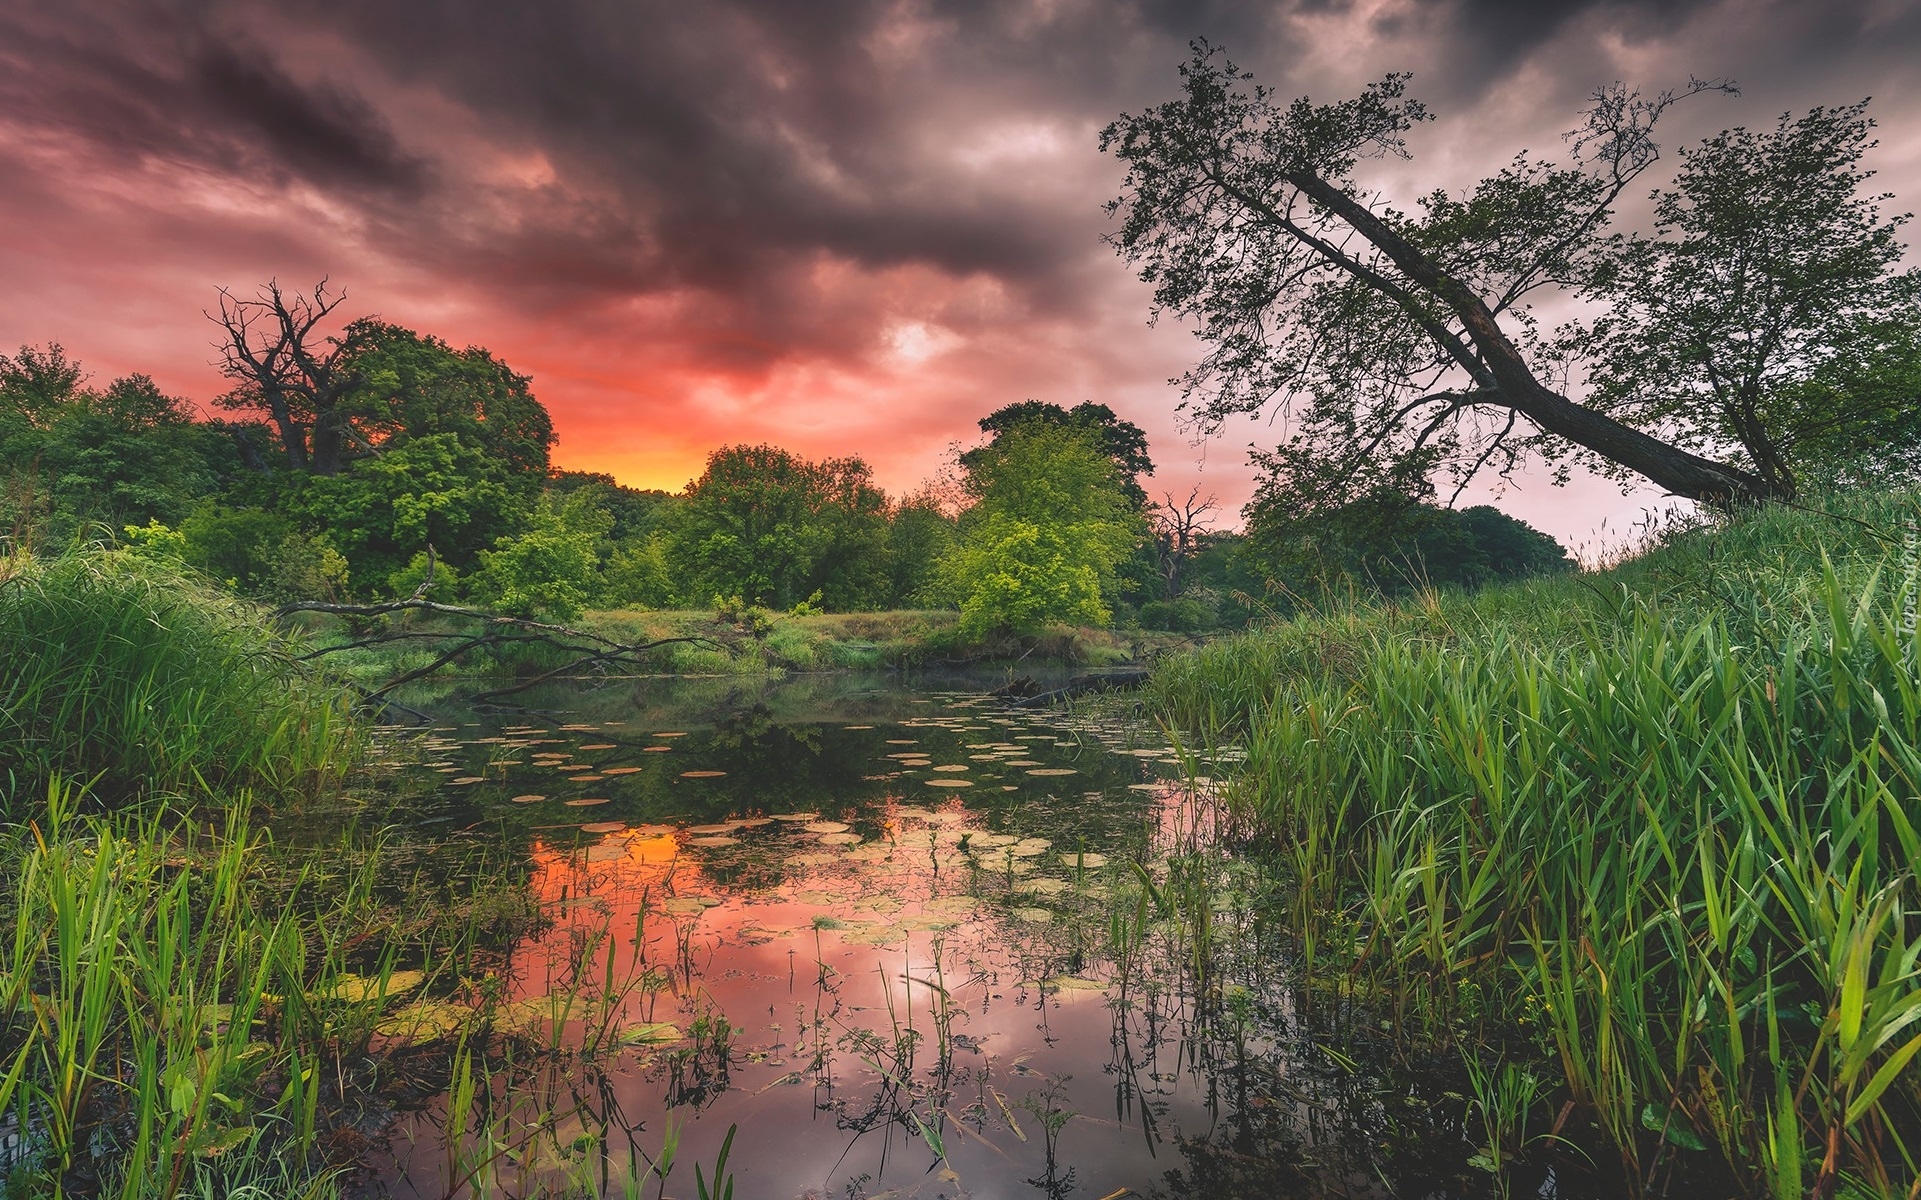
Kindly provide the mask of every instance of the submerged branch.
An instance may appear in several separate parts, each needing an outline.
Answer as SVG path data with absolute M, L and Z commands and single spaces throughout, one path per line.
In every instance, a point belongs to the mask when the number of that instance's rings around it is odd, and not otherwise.
M 599 634 L 563 625 L 426 600 L 423 587 L 407 599 L 367 604 L 302 601 L 281 606 L 272 613 L 276 619 L 307 613 L 376 620 L 415 611 L 472 623 L 478 628 L 444 631 L 390 628 L 310 651 L 299 657 L 307 661 L 335 653 L 409 641 L 451 642 L 427 664 L 401 672 L 374 688 L 355 687 L 366 706 L 392 705 L 386 694 L 401 686 L 429 677 L 479 650 L 510 645 L 542 644 L 575 656 L 565 663 L 514 685 L 481 692 L 472 699 L 487 700 L 510 695 L 588 667 L 623 662 L 640 665 L 644 654 L 670 644 L 690 644 L 719 648 L 711 639 L 697 636 L 675 636 L 627 644 Z

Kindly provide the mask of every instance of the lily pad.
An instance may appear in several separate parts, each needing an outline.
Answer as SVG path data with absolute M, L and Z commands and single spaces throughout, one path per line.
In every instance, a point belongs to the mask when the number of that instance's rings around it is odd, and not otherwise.
M 602 768 L 602 775 L 625 775 L 639 772 L 642 768 L 630 766 Z
M 740 839 L 734 837 L 722 835 L 712 835 L 692 838 L 688 839 L 686 845 L 704 847 L 719 847 L 736 845 L 740 844 Z
M 959 788 L 975 786 L 972 781 L 963 779 L 945 778 L 925 780 L 925 783 L 929 786 L 949 788 Z
M 577 798 L 564 801 L 565 805 L 573 807 L 589 807 L 609 803 L 608 798 Z
M 684 1035 L 674 1024 L 666 1022 L 650 1022 L 623 1028 L 619 1031 L 618 1040 L 624 1044 L 656 1044 L 681 1040 Z
M 1027 770 L 1027 774 L 1033 776 L 1067 776 L 1080 773 L 1075 768 L 1050 768 L 1042 767 Z
M 538 794 L 525 794 L 512 797 L 510 802 L 518 804 L 528 804 L 543 801 L 548 798 L 544 795 Z
M 624 821 L 608 821 L 585 824 L 581 828 L 582 833 L 597 834 L 603 834 L 624 831 L 627 827 Z
M 383 994 L 388 997 L 396 997 L 412 990 L 424 982 L 425 974 L 417 970 L 397 970 L 389 973 L 383 991 L 381 978 L 347 974 L 340 975 L 331 989 L 316 994 L 321 998 L 360 1002 Z
M 716 770 L 691 770 L 682 772 L 680 777 L 701 779 L 720 777 L 726 775 L 726 771 Z
M 432 1041 L 451 1036 L 474 1017 L 474 1010 L 463 1004 L 442 1000 L 423 999 L 404 1006 L 391 1013 L 376 1026 L 376 1031 L 385 1036 L 409 1041 L 422 1042 Z
M 934 766 L 933 770 L 937 772 L 947 773 L 964 772 L 971 769 L 965 764 L 944 764 L 942 765 Z
M 832 834 L 845 832 L 850 828 L 848 824 L 836 821 L 812 821 L 802 827 L 807 832 L 821 834 Z
M 597 743 L 593 744 L 583 744 L 578 748 L 583 752 L 608 750 L 617 748 L 617 745 L 613 743 Z

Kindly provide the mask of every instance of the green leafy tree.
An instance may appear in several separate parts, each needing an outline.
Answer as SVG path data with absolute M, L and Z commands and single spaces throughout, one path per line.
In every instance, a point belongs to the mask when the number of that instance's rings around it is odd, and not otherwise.
M 333 599 L 346 591 L 351 574 L 346 560 L 324 535 L 304 532 L 286 515 L 257 508 L 231 508 L 208 499 L 195 508 L 180 525 L 184 561 L 245 595 L 274 602 L 310 599 Z
M 953 544 L 956 534 L 956 522 L 948 516 L 938 498 L 925 490 L 903 498 L 891 511 L 886 532 L 886 560 L 890 573 L 886 603 L 897 608 L 919 607 L 932 602 L 938 593 L 941 561 Z
M 612 524 L 612 516 L 592 503 L 590 494 L 577 492 L 566 498 L 544 493 L 525 529 L 497 540 L 494 549 L 480 552 L 481 569 L 471 582 L 474 592 L 508 615 L 572 620 L 600 591 L 600 547 Z
M 1424 586 L 1477 587 L 1494 581 L 1573 569 L 1574 564 L 1563 548 L 1548 535 L 1488 505 L 1458 511 L 1432 503 L 1431 497 L 1382 489 L 1331 510 L 1302 514 L 1288 507 L 1285 489 L 1262 488 L 1247 508 L 1247 553 L 1270 578 L 1283 585 L 1282 595 L 1310 595 L 1355 587 L 1393 595 Z
M 1029 399 L 1001 407 L 978 422 L 980 429 L 996 440 L 1005 432 L 1029 424 L 1053 424 L 1088 430 L 1095 434 L 1102 448 L 1116 465 L 1125 491 L 1136 509 L 1145 509 L 1147 497 L 1138 477 L 1154 473 L 1145 432 L 1137 425 L 1121 418 L 1105 405 L 1085 401 L 1070 409 L 1053 404 Z M 976 448 L 960 455 L 961 467 L 970 468 L 986 448 Z
M 974 504 L 961 518 L 959 539 L 941 563 L 946 594 L 962 610 L 961 630 L 971 637 L 997 632 L 1029 633 L 1049 622 L 1105 624 L 1110 618 L 1117 568 L 1143 540 L 1145 524 L 1124 488 L 1120 471 L 1095 432 L 1087 428 L 1033 420 L 1007 428 L 967 464 L 966 488 Z
M 448 434 L 494 458 L 504 469 L 505 477 L 532 491 L 548 480 L 550 447 L 557 441 L 549 413 L 532 393 L 530 378 L 511 369 L 484 348 L 472 346 L 457 351 L 440 339 L 372 318 L 363 318 L 348 325 L 341 340 L 344 367 L 355 375 L 356 436 L 371 448 L 397 447 L 419 437 Z
M 258 415 L 276 434 L 289 469 L 332 478 L 358 462 L 422 437 L 450 436 L 495 458 L 505 477 L 531 497 L 546 479 L 554 436 L 548 413 L 532 395 L 530 381 L 477 346 L 457 351 L 439 339 L 370 317 L 347 322 L 338 334 L 325 333 L 346 294 L 323 281 L 309 294 L 285 292 L 272 280 L 247 299 L 220 289 L 221 369 L 236 386 L 216 402 L 228 409 Z
M 231 445 L 219 433 L 198 422 L 185 401 L 163 394 L 150 378 L 136 374 L 117 379 L 101 390 L 86 386 L 84 373 L 57 344 L 38 350 L 25 346 L 12 358 L 0 356 L 0 467 L 12 481 L 7 491 L 52 523 L 55 536 L 67 534 L 92 521 L 116 530 L 123 525 L 178 521 L 202 496 L 218 488 L 223 473 L 236 465 Z
M 483 450 L 463 443 L 456 434 L 440 433 L 414 438 L 377 456 L 358 461 L 342 474 L 298 479 L 284 503 L 304 529 L 322 531 L 347 561 L 357 590 L 371 595 L 431 544 L 442 559 L 464 573 L 476 565 L 478 553 L 505 533 L 519 530 L 529 506 L 511 471 Z
M 661 490 L 632 488 L 619 484 L 611 474 L 572 471 L 552 471 L 547 482 L 547 490 L 563 497 L 582 491 L 589 495 L 593 504 L 607 512 L 614 522 L 607 536 L 615 543 L 624 544 L 647 538 L 660 530 L 678 502 L 675 496 Z
M 765 445 L 725 447 L 710 454 L 704 474 L 689 486 L 673 516 L 669 558 L 688 595 L 741 596 L 746 602 L 786 611 L 818 590 L 826 607 L 838 611 L 873 607 L 885 601 L 888 582 L 886 566 L 887 498 L 871 481 L 871 469 L 857 457 L 810 462 L 785 450 Z
M 642 538 L 636 538 L 614 545 L 602 570 L 599 603 L 610 608 L 655 609 L 671 607 L 684 599 L 678 593 L 670 565 L 669 546 L 666 536 L 655 534 Z
M 1005 514 L 989 513 L 974 523 L 947 561 L 960 598 L 960 633 L 973 639 L 997 633 L 1029 634 L 1050 623 L 1105 625 L 1112 615 L 1102 596 L 1100 563 L 1088 561 L 1084 546 L 1071 541 L 1077 530 L 1042 525 Z
M 1733 461 L 1760 478 L 1772 494 L 1792 497 L 1804 476 L 1852 477 L 1911 472 L 1921 457 L 1921 268 L 1900 269 L 1904 216 L 1883 219 L 1878 204 L 1890 195 L 1866 196 L 1862 157 L 1874 144 L 1865 103 L 1783 115 L 1771 130 L 1729 129 L 1684 152 L 1673 186 L 1658 196 L 1652 237 L 1636 238 L 1595 280 L 1594 294 L 1615 301 L 1614 314 L 1598 323 L 1582 342 L 1597 358 L 1595 403 L 1636 426 L 1672 429 L 1677 441 L 1696 451 Z
M 1397 73 L 1335 104 L 1281 100 L 1202 41 L 1182 69 L 1182 96 L 1135 115 L 1124 114 L 1104 130 L 1100 144 L 1127 165 L 1113 245 L 1153 285 L 1155 310 L 1192 320 L 1208 350 L 1184 379 L 1185 405 L 1202 426 L 1215 429 L 1230 416 L 1279 409 L 1290 435 L 1269 459 L 1297 507 L 1332 507 L 1381 487 L 1414 489 L 1439 471 L 1462 483 L 1484 469 L 1510 470 L 1537 456 L 1562 464 L 1575 454 L 1604 460 L 1682 496 L 1721 504 L 1779 496 L 1770 480 L 1739 463 L 1698 453 L 1656 421 L 1643 426 L 1569 395 L 1563 344 L 1540 324 L 1534 305 L 1580 296 L 1622 250 L 1605 228 L 1615 205 L 1659 160 L 1653 126 L 1679 96 L 1726 87 L 1704 83 L 1649 99 L 1616 87 L 1596 93 L 1560 164 L 1523 155 L 1461 194 L 1431 191 L 1412 213 L 1388 207 L 1357 173 L 1368 159 L 1407 156 L 1407 134 L 1431 116 Z

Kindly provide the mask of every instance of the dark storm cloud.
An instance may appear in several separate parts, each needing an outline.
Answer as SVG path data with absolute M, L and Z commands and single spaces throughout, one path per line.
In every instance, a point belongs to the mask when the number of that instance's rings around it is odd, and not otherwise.
M 209 40 L 196 57 L 191 78 L 210 112 L 221 114 L 239 134 L 255 134 L 270 157 L 310 179 L 346 180 L 411 192 L 420 181 L 422 163 L 400 151 L 389 127 L 364 99 L 330 81 L 306 87 L 292 79 L 263 47 Z
M 1725 0 L 1133 0 L 706 0 L 312 0 L 145 3 L 87 0 L 0 10 L 0 124 L 37 140 L 40 169 L 64 154 L 77 172 L 164 161 L 248 184 L 315 189 L 366 252 L 530 315 L 617 308 L 636 299 L 675 297 L 671 319 L 727 365 L 862 352 L 887 314 L 881 288 L 822 279 L 919 271 L 954 281 L 988 280 L 1005 293 L 994 311 L 953 304 L 935 315 L 965 335 L 968 323 L 1084 319 L 1103 304 L 1116 268 L 1097 238 L 1118 171 L 1092 145 L 1104 121 L 1171 95 L 1188 38 L 1206 36 L 1285 89 L 1339 95 L 1389 70 L 1414 68 L 1418 91 L 1489 139 L 1469 155 L 1497 162 L 1516 147 L 1481 129 L 1477 105 L 1526 72 L 1539 77 L 1540 150 L 1571 120 L 1580 96 L 1615 73 L 1594 40 L 1659 49 L 1675 38 L 1702 49 L 1701 73 L 1742 73 L 1713 59 L 1730 45 L 1755 62 L 1845 63 L 1872 36 L 1897 44 L 1913 30 L 1898 0 L 1735 4 Z
M 333 190 L 368 188 L 409 193 L 421 183 L 423 162 L 401 152 L 386 122 L 372 106 L 339 81 L 298 82 L 278 63 L 274 49 L 226 34 L 207 18 L 214 10 L 201 5 L 179 6 L 25 6 L 0 15 L 0 113 L 9 124 L 59 139 L 63 148 L 81 162 L 107 171 L 141 161 L 164 160 L 226 175 L 285 183 L 297 178 Z

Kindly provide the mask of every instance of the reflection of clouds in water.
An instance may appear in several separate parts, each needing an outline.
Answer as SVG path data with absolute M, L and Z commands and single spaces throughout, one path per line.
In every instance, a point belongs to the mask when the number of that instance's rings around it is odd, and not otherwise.
M 896 725 L 863 712 L 861 728 L 813 720 L 799 732 L 763 707 L 744 723 L 643 720 L 642 728 L 686 730 L 667 758 L 639 753 L 658 734 L 639 735 L 630 763 L 651 759 L 664 777 L 696 764 L 729 771 L 724 778 L 663 787 L 637 772 L 595 785 L 617 805 L 594 814 L 653 818 L 624 828 L 528 825 L 530 887 L 553 924 L 516 953 L 511 997 L 536 1000 L 584 983 L 592 993 L 644 981 L 617 999 L 622 1022 L 670 1024 L 685 1034 L 723 1014 L 730 1031 L 725 1087 L 716 1087 L 711 1040 L 696 1090 L 676 1055 L 694 1053 L 692 1042 L 635 1049 L 603 1064 L 605 1097 L 656 1146 L 665 1103 L 699 1094 L 700 1113 L 687 1115 L 682 1157 L 710 1160 L 728 1123 L 740 1123 L 737 1151 L 750 1150 L 736 1195 L 787 1200 L 808 1184 L 839 1192 L 865 1172 L 874 1191 L 923 1181 L 930 1153 L 901 1104 L 939 1128 L 961 1186 L 974 1195 L 1017 1195 L 1042 1169 L 1039 1141 L 1022 1142 L 997 1112 L 996 1091 L 1017 1111 L 1030 1091 L 1062 1078 L 1066 1104 L 1080 1112 L 1062 1135 L 1060 1152 L 1097 1196 L 1156 1179 L 1161 1169 L 1140 1129 L 1091 1115 L 1115 1105 L 1106 1069 L 1113 1030 L 1101 937 L 1142 846 L 1178 826 L 1179 796 L 1151 779 L 1159 766 L 1117 752 L 1160 741 L 1146 730 L 1045 714 L 1004 715 L 952 696 Z M 910 745 L 922 761 L 990 779 L 990 786 L 945 794 L 924 785 L 936 774 L 861 779 Z M 1158 1096 L 1202 1124 L 1208 1078 L 1194 1075 Z M 510 785 L 491 803 L 516 823 L 561 819 L 562 809 L 507 805 Z M 900 1085 L 881 1073 L 904 1030 L 916 1041 Z M 1029 764 L 1072 774 L 1028 776 Z M 623 755 L 595 750 L 603 770 Z

